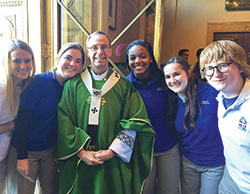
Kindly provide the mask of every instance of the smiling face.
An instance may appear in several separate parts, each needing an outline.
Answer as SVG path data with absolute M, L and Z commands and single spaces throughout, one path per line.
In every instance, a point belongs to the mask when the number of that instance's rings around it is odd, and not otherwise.
M 238 95 L 240 91 L 243 86 L 243 79 L 241 75 L 241 72 L 237 66 L 233 63 L 231 63 L 227 72 L 225 73 L 221 73 L 216 69 L 214 69 L 214 73 L 210 76 L 206 76 L 205 74 L 205 77 L 210 85 L 214 87 L 216 90 L 220 91 L 227 97 L 233 97 Z M 218 64 L 226 63 L 229 61 L 219 60 L 216 62 L 212 62 L 208 64 L 207 64 L 203 67 L 213 67 L 218 66 Z
M 176 93 L 181 97 L 187 96 L 186 95 L 186 91 L 188 83 L 188 74 L 182 69 L 180 64 L 176 63 L 171 63 L 167 65 L 163 69 L 165 77 L 165 81 L 169 89 Z
M 108 61 L 111 56 L 112 51 L 109 45 L 109 41 L 107 37 L 105 35 L 101 34 L 93 34 L 88 41 L 87 44 L 88 57 L 90 58 L 91 64 L 91 68 L 95 73 L 99 75 L 105 72 L 108 68 Z
M 131 69 L 134 73 L 135 77 L 142 79 L 145 79 L 149 77 L 150 72 L 149 68 L 152 61 L 149 54 L 148 50 L 144 46 L 138 45 L 134 45 L 136 46 L 131 47 L 128 52 L 128 59 L 129 65 Z
M 71 48 L 64 52 L 59 59 L 58 64 L 58 69 L 60 73 L 63 78 L 67 79 L 72 77 L 81 71 L 82 67 L 82 56 L 83 58 L 81 51 L 77 49 Z
M 10 58 L 11 72 L 14 77 L 18 80 L 20 81 L 26 79 L 30 74 L 32 70 L 33 66 L 33 62 L 32 55 L 27 51 L 19 48 L 14 50 L 10 53 Z

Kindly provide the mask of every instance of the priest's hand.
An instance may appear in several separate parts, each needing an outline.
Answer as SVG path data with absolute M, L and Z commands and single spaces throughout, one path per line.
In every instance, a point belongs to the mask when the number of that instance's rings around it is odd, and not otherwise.
M 101 160 L 96 159 L 95 155 L 99 152 L 91 151 L 82 150 L 80 151 L 79 151 L 77 155 L 78 155 L 78 157 L 88 165 L 91 166 L 96 165 L 103 164 L 103 161 Z
M 29 174 L 29 166 L 28 159 L 20 159 L 22 160 L 17 160 L 17 171 L 23 176 L 28 176 Z
M 104 161 L 108 160 L 114 157 L 115 156 L 115 152 L 110 149 L 106 149 L 108 150 L 100 150 L 95 154 L 95 158 L 99 160 Z

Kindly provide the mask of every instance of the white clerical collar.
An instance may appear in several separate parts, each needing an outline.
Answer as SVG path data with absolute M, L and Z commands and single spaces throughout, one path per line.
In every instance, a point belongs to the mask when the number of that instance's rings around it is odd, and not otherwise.
M 89 117 L 88 124 L 91 125 L 98 125 L 99 123 L 99 116 L 101 105 L 101 97 L 107 93 L 118 81 L 120 77 L 120 75 L 115 71 L 111 74 L 104 84 L 101 89 L 97 89 L 93 88 L 92 82 L 92 78 L 90 75 L 88 68 L 86 70 L 81 73 L 81 77 L 90 94 L 91 94 L 91 101 L 89 113 Z
M 91 73 L 92 73 L 94 79 L 97 80 L 103 80 L 106 76 L 108 72 L 108 68 L 103 74 L 99 75 L 95 74 L 91 68 L 89 69 L 91 69 Z

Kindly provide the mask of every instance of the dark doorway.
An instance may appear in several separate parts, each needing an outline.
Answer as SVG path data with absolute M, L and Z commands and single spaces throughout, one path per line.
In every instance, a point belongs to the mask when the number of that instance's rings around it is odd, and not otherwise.
M 213 41 L 226 39 L 228 40 L 232 40 L 239 44 L 239 45 L 245 49 L 247 56 L 249 66 L 250 64 L 250 32 L 215 32 L 214 35 Z

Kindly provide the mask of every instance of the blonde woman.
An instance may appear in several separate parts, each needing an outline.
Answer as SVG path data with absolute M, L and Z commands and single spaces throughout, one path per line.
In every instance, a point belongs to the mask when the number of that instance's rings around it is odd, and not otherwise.
M 4 65 L 5 70 L 4 77 L 0 82 L 0 193 L 2 194 L 6 193 L 6 158 L 14 125 L 14 120 L 18 110 L 20 94 L 23 90 L 29 83 L 34 76 L 35 72 L 35 66 L 34 55 L 32 50 L 29 45 L 24 42 L 20 40 L 11 40 L 11 41 L 8 47 L 8 51 L 6 59 Z
M 57 194 L 57 173 L 56 164 L 54 159 L 54 155 L 57 139 L 56 141 L 57 131 L 57 105 L 60 99 L 63 88 L 64 82 L 68 79 L 79 73 L 82 70 L 84 62 L 84 52 L 82 46 L 77 43 L 66 43 L 60 50 L 56 59 L 56 64 L 57 68 L 49 72 L 37 74 L 32 82 L 21 95 L 20 101 L 20 105 L 17 119 L 15 123 L 15 129 L 12 140 L 8 160 L 8 194 L 33 194 L 37 181 L 39 182 L 39 194 Z

